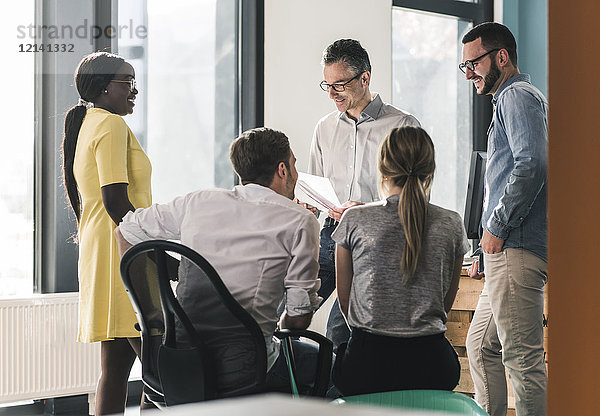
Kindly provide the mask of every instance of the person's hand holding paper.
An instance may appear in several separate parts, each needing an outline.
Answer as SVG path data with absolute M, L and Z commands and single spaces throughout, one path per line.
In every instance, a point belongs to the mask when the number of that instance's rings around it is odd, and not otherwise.
M 315 207 L 321 211 L 325 212 L 337 221 L 341 218 L 342 213 L 348 208 L 357 205 L 361 203 L 351 201 L 341 204 L 333 188 L 329 179 L 324 177 L 307 174 L 299 171 L 295 191 L 295 195 L 301 203 L 305 203 Z
M 299 201 L 299 199 L 295 197 L 294 202 L 309 210 L 315 215 L 318 217 L 319 212 L 318 208 L 315 207 L 307 203 Z
M 341 205 L 333 188 L 329 179 L 324 177 L 307 174 L 308 173 L 299 172 L 295 190 L 295 195 L 301 203 L 305 203 L 315 207 L 321 211 L 326 212 Z
M 344 211 L 349 208 L 355 206 L 359 205 L 363 205 L 363 203 L 354 201 L 347 201 L 347 202 L 338 207 L 334 207 L 334 208 L 328 211 L 328 215 L 334 219 L 335 220 L 339 222 Z

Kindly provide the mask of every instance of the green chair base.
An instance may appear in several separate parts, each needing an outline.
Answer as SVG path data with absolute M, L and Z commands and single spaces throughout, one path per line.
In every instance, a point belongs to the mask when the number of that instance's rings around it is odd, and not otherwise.
M 373 406 L 429 410 L 438 410 L 462 415 L 483 416 L 487 416 L 486 412 L 472 399 L 463 394 L 454 392 L 437 390 L 406 390 L 404 391 L 399 391 L 376 393 L 344 397 L 336 400 L 332 403 L 339 404 L 361 404 Z

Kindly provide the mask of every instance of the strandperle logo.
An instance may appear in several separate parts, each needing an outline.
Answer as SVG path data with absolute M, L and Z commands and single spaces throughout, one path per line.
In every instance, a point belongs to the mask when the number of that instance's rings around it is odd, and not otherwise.
M 103 27 L 96 25 L 90 25 L 88 19 L 84 19 L 82 24 L 77 26 L 69 25 L 37 25 L 33 24 L 17 26 L 17 39 L 28 39 L 39 41 L 60 41 L 62 42 L 75 39 L 89 39 L 90 45 L 93 45 L 95 40 L 105 37 L 111 39 L 126 37 L 133 38 L 146 39 L 148 35 L 147 27 L 144 25 L 134 25 L 132 19 L 129 20 L 128 24 L 110 25 Z

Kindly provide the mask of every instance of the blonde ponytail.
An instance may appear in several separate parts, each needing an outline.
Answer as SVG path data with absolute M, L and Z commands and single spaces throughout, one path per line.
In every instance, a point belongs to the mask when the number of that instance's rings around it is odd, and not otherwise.
M 401 188 L 398 206 L 398 215 L 403 228 L 406 243 L 403 249 L 401 264 L 401 269 L 404 273 L 407 281 L 414 275 L 420 255 L 428 210 L 429 194 L 435 168 L 435 162 L 434 147 L 430 137 L 424 130 L 418 127 L 403 127 L 393 129 L 381 144 L 378 164 L 381 178 L 389 178 L 395 186 Z M 384 182 L 380 179 L 380 185 Z M 384 189 L 381 185 L 380 191 Z

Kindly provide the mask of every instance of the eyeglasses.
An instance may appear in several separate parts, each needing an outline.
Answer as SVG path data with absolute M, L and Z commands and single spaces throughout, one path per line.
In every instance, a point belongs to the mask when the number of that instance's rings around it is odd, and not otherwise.
M 469 71 L 473 71 L 475 70 L 475 66 L 478 62 L 480 60 L 489 54 L 500 50 L 500 48 L 496 48 L 491 50 L 476 58 L 471 60 L 467 60 L 464 62 L 459 64 L 458 67 L 463 73 L 467 73 L 466 72 L 465 68 L 471 70 Z
M 126 80 L 118 80 L 114 79 L 110 81 L 112 82 L 123 83 L 128 83 L 129 85 L 130 90 L 132 93 L 135 89 L 136 91 L 136 80 L 133 78 Z
M 354 80 L 358 78 L 363 74 L 359 73 L 351 79 L 346 82 L 342 83 L 337 83 L 329 84 L 324 81 L 323 81 L 319 84 L 321 89 L 326 92 L 327 92 L 329 87 L 333 88 L 334 91 L 338 92 L 342 92 L 344 91 L 346 86 Z

